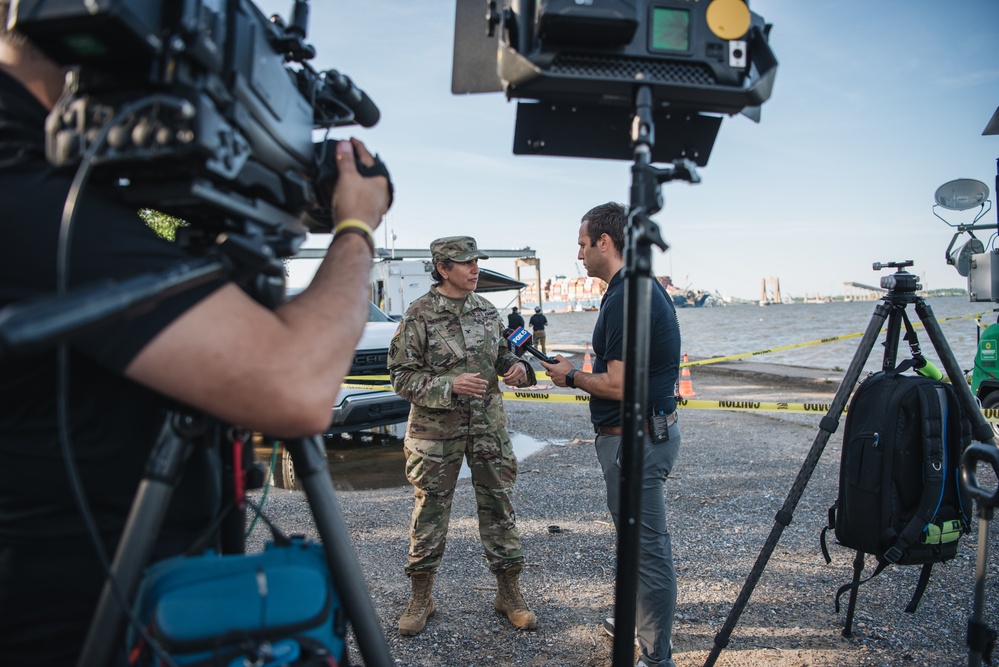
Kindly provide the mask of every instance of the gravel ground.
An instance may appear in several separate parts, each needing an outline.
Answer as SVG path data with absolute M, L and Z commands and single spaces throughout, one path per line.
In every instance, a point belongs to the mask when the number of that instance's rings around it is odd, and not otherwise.
M 392 656 L 398 665 L 611 665 L 612 642 L 599 625 L 614 609 L 615 540 L 585 404 L 507 401 L 510 429 L 549 443 L 542 450 L 522 461 L 516 491 L 518 523 L 527 560 L 521 588 L 539 618 L 537 632 L 518 632 L 492 609 L 496 581 L 488 572 L 478 538 L 472 490 L 467 478 L 458 482 L 447 550 L 434 590 L 438 611 L 418 637 L 399 637 L 395 626 L 408 598 L 409 584 L 403 572 L 412 499 L 410 487 L 337 493 Z M 966 623 L 972 609 L 976 573 L 977 521 L 955 560 L 937 566 L 916 614 L 903 613 L 919 574 L 919 567 L 892 567 L 860 589 L 852 639 L 841 637 L 847 599 L 838 615 L 834 610 L 834 592 L 851 578 L 853 553 L 832 544 L 832 564 L 824 563 L 818 541 L 830 504 L 835 500 L 842 426 L 832 435 L 742 614 L 716 664 L 724 666 L 938 666 L 967 664 Z M 680 459 L 665 489 L 679 582 L 679 599 L 674 638 L 674 658 L 678 667 L 702 665 L 756 561 L 817 436 L 820 414 L 745 412 L 683 408 L 680 413 L 683 441 Z M 839 383 L 837 374 L 749 362 L 693 368 L 692 384 L 700 399 L 829 402 Z M 287 532 L 315 533 L 306 501 L 301 493 L 271 489 L 265 511 Z M 991 522 L 987 566 L 985 621 L 998 626 L 996 528 Z M 994 489 L 994 480 L 980 474 L 982 485 Z M 355 648 L 353 661 L 364 662 Z

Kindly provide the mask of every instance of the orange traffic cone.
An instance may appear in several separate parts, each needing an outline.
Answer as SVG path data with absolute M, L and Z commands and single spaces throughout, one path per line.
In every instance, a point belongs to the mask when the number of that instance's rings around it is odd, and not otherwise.
M 683 398 L 692 398 L 696 397 L 696 393 L 693 391 L 690 370 L 686 365 L 688 362 L 688 355 L 684 353 L 683 358 L 684 367 L 681 370 L 681 378 L 679 384 L 679 395 Z
M 581 371 L 588 373 L 592 373 L 592 365 L 588 342 L 585 348 L 584 359 L 584 363 Z

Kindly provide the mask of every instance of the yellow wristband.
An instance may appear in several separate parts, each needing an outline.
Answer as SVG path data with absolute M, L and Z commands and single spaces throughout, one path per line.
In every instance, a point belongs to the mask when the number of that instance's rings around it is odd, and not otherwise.
M 371 227 L 361 220 L 352 218 L 341 221 L 335 225 L 333 230 L 334 240 L 342 233 L 357 233 L 362 235 L 367 242 L 371 250 L 373 256 L 376 254 L 375 243 Z

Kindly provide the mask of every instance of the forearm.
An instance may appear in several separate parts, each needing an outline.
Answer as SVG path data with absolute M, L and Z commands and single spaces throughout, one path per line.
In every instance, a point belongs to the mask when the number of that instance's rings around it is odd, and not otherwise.
M 229 422 L 276 436 L 289 437 L 316 434 L 326 429 L 331 421 L 331 411 L 343 379 L 351 365 L 355 347 L 367 319 L 372 248 L 369 235 L 351 232 L 335 237 L 310 286 L 294 300 L 271 310 L 258 304 L 233 283 L 220 288 L 175 319 L 137 354 L 124 371 L 131 380 Z M 332 202 L 337 224 L 351 219 L 375 230 L 388 207 L 388 181 L 383 177 L 361 177 L 355 166 L 355 157 L 369 167 L 375 161 L 359 140 L 337 143 L 338 178 Z
M 362 333 L 369 314 L 369 302 L 367 297 L 370 287 L 371 256 L 369 247 L 361 235 L 349 234 L 331 243 L 327 254 L 309 286 L 293 300 L 277 309 L 276 314 L 287 333 L 289 351 L 294 358 L 287 361 L 296 367 L 296 375 L 303 383 L 328 396 L 331 406 L 344 376 L 348 373 L 353 360 L 355 345 Z
M 623 383 L 616 381 L 613 375 L 609 373 L 593 373 L 577 371 L 573 376 L 575 387 L 587 393 L 599 398 L 618 401 L 623 400 Z
M 393 388 L 397 394 L 411 404 L 434 409 L 445 409 L 451 407 L 453 377 L 439 376 L 420 369 L 412 369 L 405 367 L 396 367 L 391 370 L 391 380 Z
M 312 285 L 295 300 L 273 311 L 263 308 L 232 283 L 220 289 L 181 315 L 140 351 L 125 370 L 128 377 L 156 391 L 229 422 L 276 436 L 290 437 L 319 433 L 329 425 L 332 408 L 342 380 L 351 365 L 353 350 L 367 317 L 366 289 L 371 253 L 363 237 L 353 234 L 334 242 Z

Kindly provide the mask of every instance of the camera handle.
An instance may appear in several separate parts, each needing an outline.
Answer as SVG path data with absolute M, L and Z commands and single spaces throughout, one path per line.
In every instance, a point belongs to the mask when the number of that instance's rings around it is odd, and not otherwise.
M 820 429 L 783 505 L 775 517 L 775 523 L 758 557 L 722 627 L 714 638 L 714 644 L 703 666 L 712 667 L 723 649 L 728 645 L 729 639 L 786 526 L 790 524 L 795 509 L 831 435 L 838 427 L 840 417 L 860 377 L 886 319 L 888 324 L 885 342 L 883 370 L 894 368 L 903 313 L 908 304 L 914 304 L 916 312 L 924 326 L 965 411 L 972 423 L 973 440 L 984 443 L 994 443 L 994 433 L 984 417 L 930 307 L 923 298 L 915 294 L 915 279 L 909 281 L 901 280 L 880 299 L 850 364 L 826 414 L 820 422 Z M 851 624 L 854 601 L 852 597 L 847 612 L 847 628 Z M 862 570 L 862 555 L 858 554 L 855 564 L 855 577 L 858 564 Z
M 628 224 L 625 231 L 624 276 L 624 392 L 622 406 L 621 479 L 615 595 L 615 628 L 611 663 L 616 667 L 630 667 L 634 661 L 635 598 L 637 593 L 639 540 L 641 525 L 641 497 L 644 441 L 638 435 L 647 413 L 650 306 L 654 276 L 651 253 L 653 244 L 664 251 L 670 247 L 662 238 L 658 225 L 649 218 L 663 207 L 660 184 L 672 180 L 686 180 L 694 184 L 700 181 L 693 163 L 687 160 L 676 160 L 672 169 L 662 169 L 651 166 L 652 148 L 654 144 L 653 98 L 650 86 L 637 88 L 631 135 L 634 157 Z

